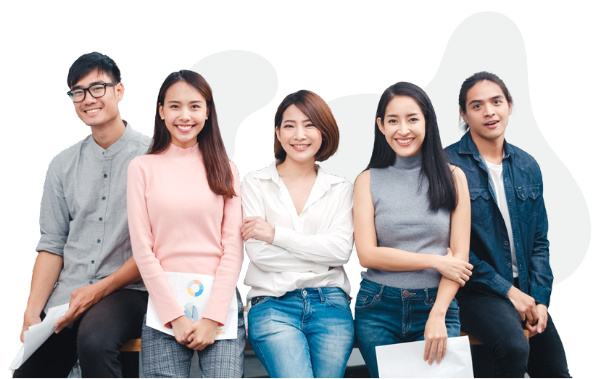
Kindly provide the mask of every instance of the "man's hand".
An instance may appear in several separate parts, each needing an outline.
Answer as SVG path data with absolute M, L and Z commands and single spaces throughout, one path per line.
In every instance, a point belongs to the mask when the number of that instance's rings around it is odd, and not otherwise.
M 24 318 L 22 330 L 20 337 L 21 342 L 25 343 L 24 342 L 24 331 L 28 330 L 30 326 L 35 325 L 41 323 L 41 319 L 39 315 L 35 316 L 29 316 L 26 311 Z
M 546 328 L 547 324 L 548 316 L 548 308 L 543 304 L 537 304 L 536 306 L 538 313 L 539 317 L 538 319 L 538 323 L 532 325 L 529 320 L 526 322 L 526 326 L 530 333 L 530 337 L 534 337 L 536 335 L 544 332 Z
M 524 293 L 514 286 L 511 286 L 510 290 L 507 292 L 507 296 L 511 301 L 517 311 L 520 315 L 522 321 L 529 321 L 530 325 L 536 325 L 539 319 L 539 315 L 535 301 L 532 297 Z M 545 327 L 546 325 L 546 319 L 545 321 Z
M 187 347 L 194 350 L 203 350 L 205 347 L 214 343 L 218 327 L 218 323 L 212 320 L 208 319 L 201 319 L 193 324 L 189 334 Z
M 275 235 L 275 229 L 270 226 L 262 217 L 256 216 L 246 218 L 245 217 L 241 232 L 245 242 L 250 238 L 254 238 L 260 240 L 269 244 L 273 243 Z
M 55 324 L 56 329 L 54 333 L 58 333 L 68 325 L 74 322 L 85 312 L 104 297 L 107 284 L 103 281 L 101 281 L 90 285 L 82 287 L 72 292 L 71 295 L 68 312 L 58 320 Z
M 182 345 L 186 345 L 190 337 L 191 329 L 192 331 L 193 322 L 185 316 L 181 316 L 171 322 L 172 327 L 176 341 Z

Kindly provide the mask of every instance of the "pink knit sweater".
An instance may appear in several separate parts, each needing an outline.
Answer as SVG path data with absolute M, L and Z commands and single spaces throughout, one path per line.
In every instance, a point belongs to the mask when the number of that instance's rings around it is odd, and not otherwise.
M 170 143 L 169 148 L 161 154 L 139 156 L 132 160 L 128 170 L 127 197 L 128 218 L 133 255 L 153 303 L 163 324 L 167 324 L 185 314 L 170 289 L 165 272 L 196 273 L 215 277 L 213 290 L 203 317 L 224 324 L 235 290 L 243 259 L 243 246 L 241 234 L 242 216 L 239 181 L 236 167 L 230 162 L 236 196 L 230 200 L 212 192 L 208 183 L 201 153 L 197 145 L 184 150 Z

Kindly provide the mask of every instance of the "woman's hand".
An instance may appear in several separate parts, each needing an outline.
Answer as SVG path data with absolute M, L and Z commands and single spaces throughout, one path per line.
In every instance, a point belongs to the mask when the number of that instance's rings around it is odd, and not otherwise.
M 241 230 L 244 241 L 246 241 L 250 238 L 254 238 L 260 240 L 269 244 L 272 244 L 275 236 L 275 229 L 270 226 L 262 217 L 256 216 L 251 217 L 244 218 L 244 222 Z
M 204 318 L 192 324 L 189 335 L 187 347 L 194 350 L 203 350 L 205 347 L 214 343 L 218 327 L 218 323 L 212 320 Z
M 192 328 L 193 322 L 185 316 L 181 316 L 171 322 L 171 324 L 174 334 L 174 336 L 177 342 L 183 345 L 187 344 L 190 337 L 190 331 Z
M 426 343 L 424 353 L 424 361 L 428 361 L 431 366 L 435 359 L 438 365 L 446 354 L 447 340 L 448 336 L 445 321 L 445 315 L 435 315 L 431 313 L 426 324 L 424 334 L 424 338 Z
M 447 247 L 447 255 L 443 256 L 439 259 L 435 269 L 448 279 L 458 283 L 463 287 L 468 280 L 472 273 L 473 265 L 460 259 L 454 257 L 451 249 Z

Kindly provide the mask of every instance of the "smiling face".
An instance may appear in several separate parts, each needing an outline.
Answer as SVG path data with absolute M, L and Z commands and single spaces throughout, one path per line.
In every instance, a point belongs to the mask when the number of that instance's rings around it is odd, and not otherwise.
M 86 95 L 84 100 L 74 104 L 75 109 L 78 116 L 86 125 L 93 127 L 101 127 L 109 124 L 119 118 L 118 102 L 122 99 L 124 91 L 123 83 L 118 83 L 113 87 L 106 87 L 106 92 L 104 96 L 97 98 L 92 97 L 87 90 Z M 87 88 L 95 84 L 110 83 L 114 82 L 108 74 L 100 72 L 97 69 L 92 71 L 76 83 L 70 90 L 81 88 Z
M 291 159 L 298 162 L 315 161 L 315 156 L 322 144 L 322 137 L 321 133 L 301 110 L 295 105 L 290 105 L 283 113 L 282 122 L 279 128 L 276 128 L 276 135 L 287 155 L 285 159 Z
M 395 152 L 397 156 L 407 157 L 420 154 L 423 141 L 425 137 L 426 130 L 426 121 L 421 109 L 417 102 L 412 97 L 406 96 L 395 96 L 387 105 L 384 118 L 378 118 L 377 122 L 379 129 L 384 135 L 389 144 Z
M 165 124 L 171 135 L 171 143 L 181 148 L 185 149 L 195 146 L 197 142 L 197 136 L 202 130 L 209 115 L 206 100 L 200 93 L 185 81 L 181 80 L 169 87 L 165 95 L 165 103 L 159 105 L 159 112 L 161 119 L 165 121 Z
M 500 86 L 488 80 L 484 80 L 475 84 L 472 88 L 467 91 L 466 100 L 466 112 L 460 111 L 462 117 L 469 126 L 473 137 L 480 138 L 491 141 L 500 138 L 504 138 L 504 133 L 508 122 L 508 118 L 512 110 L 512 104 L 508 102 Z

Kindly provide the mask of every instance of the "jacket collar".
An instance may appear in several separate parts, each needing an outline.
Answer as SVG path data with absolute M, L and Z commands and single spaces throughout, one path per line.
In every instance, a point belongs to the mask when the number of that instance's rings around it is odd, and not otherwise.
M 471 134 L 469 131 L 464 134 L 459 143 L 459 147 L 458 154 L 467 155 L 473 155 L 479 161 L 480 154 L 476 145 L 471 136 Z M 504 139 L 503 146 L 504 155 L 503 159 L 515 156 L 515 150 L 513 146 L 509 144 Z

